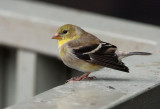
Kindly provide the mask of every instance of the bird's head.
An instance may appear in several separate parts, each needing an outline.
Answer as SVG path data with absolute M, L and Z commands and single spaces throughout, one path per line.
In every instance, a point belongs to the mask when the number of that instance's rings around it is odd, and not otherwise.
M 78 38 L 83 30 L 81 28 L 74 25 L 69 24 L 65 24 L 67 25 L 64 25 L 59 28 L 58 29 L 56 33 L 52 38 L 52 39 L 56 39 L 60 41 L 61 40 L 72 40 Z

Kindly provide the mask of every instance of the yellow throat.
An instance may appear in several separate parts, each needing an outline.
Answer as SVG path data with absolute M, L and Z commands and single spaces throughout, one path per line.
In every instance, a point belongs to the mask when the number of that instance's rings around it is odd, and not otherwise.
M 60 47 L 64 44 L 72 40 L 74 40 L 78 38 L 78 35 L 77 35 L 72 38 L 67 38 L 59 40 L 58 41 L 58 47 Z

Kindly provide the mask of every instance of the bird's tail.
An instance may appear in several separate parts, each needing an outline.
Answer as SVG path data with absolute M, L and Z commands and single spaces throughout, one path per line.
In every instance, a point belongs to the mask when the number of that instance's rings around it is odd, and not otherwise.
M 121 59 L 129 56 L 136 55 L 152 55 L 152 53 L 144 52 L 128 52 L 122 51 L 118 51 L 117 54 L 120 60 Z
M 129 56 L 136 55 L 151 55 L 153 53 L 143 52 L 129 52 L 125 55 Z

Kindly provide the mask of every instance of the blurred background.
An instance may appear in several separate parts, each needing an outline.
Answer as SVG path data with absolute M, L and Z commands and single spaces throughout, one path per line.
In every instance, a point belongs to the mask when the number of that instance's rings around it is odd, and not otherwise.
M 57 44 L 53 47 L 49 38 L 43 40 L 43 36 L 51 36 L 54 34 L 58 26 L 52 27 L 50 26 L 53 22 L 51 24 L 47 24 L 45 20 L 38 16 L 51 17 L 44 14 L 45 13 L 49 13 L 45 7 L 49 6 L 48 10 L 52 10 L 52 7 L 54 7 L 54 12 L 56 12 L 56 7 L 60 12 L 64 12 L 63 15 L 57 11 L 57 13 L 53 13 L 52 19 L 54 22 L 54 16 L 63 16 L 62 19 L 64 23 L 64 19 L 72 19 L 65 13 L 67 8 L 64 7 L 69 7 L 71 11 L 74 10 L 80 12 L 79 10 L 87 12 L 96 13 L 95 15 L 100 17 L 109 16 L 113 16 L 109 19 L 119 18 L 141 23 L 145 23 L 150 25 L 159 26 L 160 24 L 160 1 L 158 0 L 101 0 L 89 0 L 85 1 L 79 0 L 45 0 L 31 1 L 23 0 L 23 3 L 21 0 L 16 2 L 12 0 L 12 2 L 6 1 L 1 1 L 0 4 L 0 39 L 0 109 L 28 99 L 33 96 L 43 92 L 57 86 L 65 83 L 65 81 L 73 76 L 77 76 L 81 74 L 80 72 L 74 70 L 67 67 L 62 63 L 58 57 Z M 45 44 L 40 49 L 39 46 L 43 43 L 44 40 Z M 32 34 L 32 33 L 39 38 L 35 39 Z M 91 23 L 93 26 L 96 21 Z M 34 15 L 37 17 L 28 17 Z M 16 41 L 12 43 L 16 38 L 18 37 Z M 39 20 L 40 24 L 36 24 Z M 82 20 L 77 17 L 76 19 Z M 44 32 L 40 31 L 44 29 Z M 36 22 L 35 24 L 33 23 L 31 22 Z M 31 23 L 28 23 L 29 20 Z M 61 6 L 63 7 L 61 10 Z M 41 9 L 41 11 L 37 10 Z M 23 27 L 21 26 L 26 25 Z M 84 19 L 83 18 L 82 23 Z M 28 33 L 26 34 L 22 33 Z
M 39 0 L 39 1 L 47 3 L 50 3 L 68 7 L 74 8 L 82 10 L 88 11 L 105 15 L 112 16 L 120 18 L 127 19 L 135 21 L 147 23 L 155 25 L 160 25 L 160 5 L 160 1 L 158 0 L 99 0 L 101 1 L 97 0 L 78 1 L 72 0 Z

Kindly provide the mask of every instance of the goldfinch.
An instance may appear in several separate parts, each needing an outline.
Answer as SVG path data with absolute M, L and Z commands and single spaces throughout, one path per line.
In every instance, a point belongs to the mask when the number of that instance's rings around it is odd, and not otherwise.
M 66 65 L 71 68 L 78 70 L 85 73 L 82 76 L 78 77 L 71 78 L 71 79 L 67 81 L 78 81 L 89 78 L 92 78 L 87 76 L 92 72 L 96 71 L 105 67 L 111 68 L 117 70 L 126 72 L 130 72 L 129 71 L 128 67 L 120 60 L 128 56 L 135 55 L 151 55 L 151 53 L 143 52 L 128 52 L 118 51 L 116 46 L 106 42 L 101 41 L 100 39 L 93 35 L 89 33 L 77 26 L 71 24 L 67 24 L 62 26 L 57 30 L 56 35 L 51 38 L 53 39 L 57 39 L 58 41 L 58 46 L 60 54 L 60 56 L 65 65 Z

